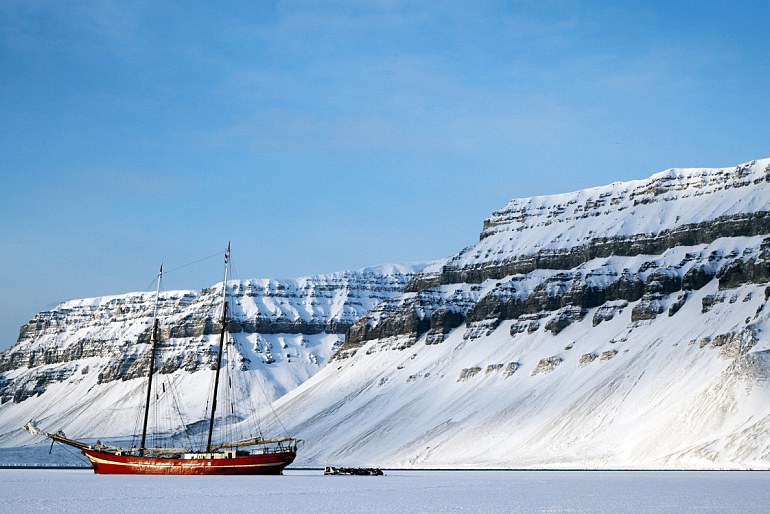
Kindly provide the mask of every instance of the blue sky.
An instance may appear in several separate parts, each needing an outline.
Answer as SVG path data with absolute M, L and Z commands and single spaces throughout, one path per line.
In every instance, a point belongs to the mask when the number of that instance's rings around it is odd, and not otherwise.
M 670 167 L 721 167 L 770 156 L 767 122 L 770 117 L 770 2 L 570 1 L 392 2 L 388 1 L 198 2 L 7 0 L 0 3 L 0 220 L 0 284 L 0 349 L 14 343 L 20 326 L 39 311 L 67 299 L 146 290 L 161 260 L 171 269 L 220 251 L 231 239 L 238 277 L 293 277 L 351 269 L 384 262 L 431 260 L 451 255 L 476 240 L 484 218 L 512 198 L 568 191 L 615 181 L 641 178 Z M 166 276 L 167 288 L 201 288 L 221 280 L 219 262 L 205 261 Z

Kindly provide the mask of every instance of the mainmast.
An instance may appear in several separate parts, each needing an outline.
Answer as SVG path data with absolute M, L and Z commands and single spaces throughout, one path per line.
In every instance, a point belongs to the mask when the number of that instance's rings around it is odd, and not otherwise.
M 229 269 L 230 247 L 230 241 L 225 254 L 225 268 L 223 284 L 222 299 L 222 305 L 221 330 L 220 336 L 216 371 L 214 384 L 210 422 L 206 452 L 211 453 L 213 431 L 216 408 L 218 388 L 223 350 L 225 339 L 227 320 L 227 311 L 228 309 L 226 297 L 227 281 Z
M 144 455 L 148 420 L 149 408 L 150 400 L 151 396 L 152 378 L 154 371 L 156 352 L 158 337 L 158 318 L 157 318 L 159 302 L 159 294 L 163 272 L 163 267 L 161 262 L 158 278 L 153 316 L 153 323 L 151 335 L 151 342 L 150 363 L 148 376 L 147 389 L 142 434 L 139 452 L 140 455 Z

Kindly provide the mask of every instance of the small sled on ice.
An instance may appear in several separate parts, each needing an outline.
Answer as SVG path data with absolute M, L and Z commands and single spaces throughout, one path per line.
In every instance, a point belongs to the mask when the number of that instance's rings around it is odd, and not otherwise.
M 365 468 L 337 467 L 327 466 L 324 470 L 324 475 L 345 475 L 368 476 L 380 476 L 384 475 L 383 471 L 378 468 Z

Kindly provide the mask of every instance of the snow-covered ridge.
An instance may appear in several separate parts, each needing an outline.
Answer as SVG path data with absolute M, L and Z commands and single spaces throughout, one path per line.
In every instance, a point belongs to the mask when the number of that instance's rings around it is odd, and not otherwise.
M 424 270 L 424 277 L 435 276 L 448 269 L 492 268 L 497 264 L 535 256 L 582 251 L 593 243 L 609 244 L 653 239 L 657 236 L 708 224 L 716 221 L 743 220 L 770 211 L 770 159 L 761 159 L 730 168 L 706 169 L 673 169 L 654 174 L 649 179 L 626 182 L 620 182 L 570 193 L 513 200 L 486 219 L 479 242 L 446 261 L 438 262 Z M 607 250 L 606 254 L 629 250 L 616 246 Z
M 51 418 L 66 421 L 71 428 L 87 427 L 89 422 L 77 405 L 91 404 L 90 412 L 110 408 L 106 398 L 134 397 L 140 392 L 135 383 L 146 374 L 154 296 L 152 292 L 131 293 L 67 301 L 48 311 L 40 312 L 21 329 L 18 343 L 0 355 L 0 437 L 21 437 L 17 430 L 24 418 L 43 411 Z M 264 381 L 263 387 L 272 398 L 282 395 L 321 369 L 342 342 L 347 328 L 368 311 L 380 303 L 400 296 L 406 284 L 425 264 L 375 266 L 356 271 L 335 273 L 289 280 L 257 279 L 227 281 L 230 314 L 229 329 L 237 349 L 239 366 L 251 374 L 253 383 Z M 159 313 L 161 339 L 157 368 L 168 380 L 190 382 L 190 390 L 197 390 L 210 371 L 216 355 L 222 287 L 221 283 L 200 291 L 161 291 Z M 126 425 L 116 421 L 114 430 L 124 434 L 130 431 L 130 422 Z
M 350 272 L 343 272 L 289 280 L 258 279 L 228 282 L 228 296 L 231 300 L 231 331 L 270 334 L 338 334 L 341 338 L 350 325 L 380 302 L 399 296 L 405 285 L 425 264 L 416 264 L 408 266 L 383 265 Z M 122 346 L 132 346 L 149 341 L 150 321 L 154 303 L 154 292 L 141 292 L 66 301 L 49 311 L 40 312 L 26 325 L 21 328 L 19 342 L 0 356 L 0 371 L 73 360 L 83 354 L 107 354 Z M 198 338 L 215 332 L 222 287 L 221 283 L 202 291 L 165 291 L 160 294 L 159 313 L 162 338 Z M 201 351 L 195 341 L 180 341 L 179 352 Z M 197 358 L 196 362 L 204 366 L 208 358 Z
M 300 326 L 302 322 L 345 325 L 354 322 L 365 312 L 378 303 L 400 293 L 406 282 L 424 267 L 424 262 L 408 265 L 382 265 L 349 272 L 341 272 L 295 279 L 253 279 L 228 281 L 228 297 L 235 299 L 230 312 L 237 321 L 260 319 L 268 323 L 291 323 Z M 78 329 L 88 324 L 98 326 L 150 317 L 154 303 L 154 292 L 136 292 L 131 293 L 65 301 L 49 311 L 41 312 L 21 329 L 19 343 L 59 328 Z M 222 283 L 200 291 L 161 291 L 159 310 L 163 326 L 175 326 L 192 313 L 203 314 L 210 320 L 216 317 L 216 308 L 221 297 Z
M 633 301 L 660 292 L 659 283 L 665 275 L 665 293 L 701 286 L 716 276 L 719 270 L 729 268 L 736 256 L 733 242 L 728 253 L 719 243 L 706 255 L 703 250 L 716 241 L 737 238 L 745 260 L 761 254 L 760 245 L 764 236 L 770 233 L 770 159 L 762 159 L 731 168 L 670 170 L 652 175 L 649 179 L 601 186 L 571 193 L 514 200 L 486 220 L 480 241 L 449 258 L 430 264 L 407 285 L 407 294 L 399 300 L 382 303 L 350 329 L 345 349 L 353 348 L 367 340 L 400 335 L 416 336 L 428 332 L 429 340 L 437 340 L 463 322 L 470 324 L 484 320 L 492 323 L 542 311 L 553 311 L 572 303 L 591 308 L 615 300 Z M 662 256 L 677 248 L 688 248 L 676 262 L 666 263 L 648 256 Z M 639 268 L 623 269 L 611 264 L 620 256 L 642 257 L 631 261 Z
M 328 326 L 350 324 L 379 302 L 399 294 L 408 280 L 426 264 L 415 264 L 408 266 L 383 265 L 354 271 L 298 278 L 293 280 L 257 279 L 228 281 L 228 297 L 233 299 L 231 313 L 237 323 L 246 322 L 245 330 L 249 331 L 248 321 L 260 320 L 265 330 L 272 324 L 297 325 L 291 332 L 299 332 L 304 323 L 312 323 Z M 67 331 L 71 332 L 89 326 L 101 328 L 118 323 L 128 323 L 151 316 L 154 303 L 154 292 L 137 292 L 131 293 L 66 301 L 48 311 L 39 312 L 27 325 L 22 327 L 17 345 L 5 353 L 12 353 L 21 346 L 35 343 L 40 336 Z M 191 316 L 200 319 L 202 323 L 210 322 L 217 317 L 216 310 L 221 297 L 222 283 L 200 291 L 161 291 L 159 311 L 162 327 L 179 327 L 181 322 L 190 320 Z M 211 330 L 202 326 L 198 330 Z M 343 330 L 330 330 L 344 334 Z M 282 327 L 272 327 L 275 331 Z
M 672 169 L 655 174 L 645 180 L 615 183 L 564 194 L 513 200 L 502 209 L 496 211 L 485 221 L 481 239 L 503 232 L 540 232 L 539 248 L 560 248 L 566 245 L 575 245 L 593 237 L 608 237 L 658 233 L 677 226 L 703 222 L 724 216 L 768 210 L 767 200 L 770 189 L 770 159 L 762 159 L 731 168 L 709 169 Z M 516 235 L 517 244 L 522 245 L 521 236 Z

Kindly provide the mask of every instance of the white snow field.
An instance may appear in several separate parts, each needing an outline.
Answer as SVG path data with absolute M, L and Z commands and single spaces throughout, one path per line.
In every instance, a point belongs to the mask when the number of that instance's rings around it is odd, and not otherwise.
M 388 471 L 385 477 L 323 476 L 320 471 L 288 471 L 285 476 L 264 477 L 104 476 L 81 470 L 51 470 L 1 469 L 0 474 L 0 511 L 9 513 L 46 512 L 66 513 L 87 511 L 134 513 L 260 512 L 273 514 L 292 513 L 471 513 L 478 514 L 507 512 L 548 513 L 682 513 L 697 512 L 720 513 L 765 513 L 770 505 L 770 473 L 764 472 L 501 471 Z

